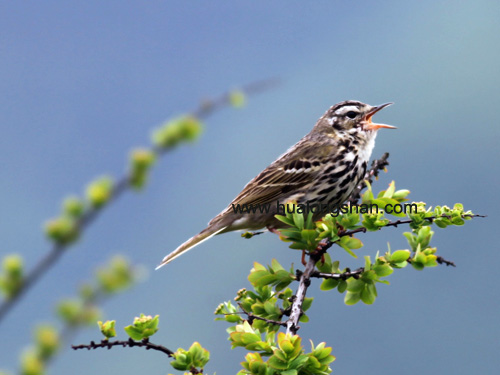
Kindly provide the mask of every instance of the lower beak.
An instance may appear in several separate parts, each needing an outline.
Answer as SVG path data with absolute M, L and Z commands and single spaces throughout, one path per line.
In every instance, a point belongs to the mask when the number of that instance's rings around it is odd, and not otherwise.
M 382 109 L 388 106 L 393 104 L 391 101 L 390 103 L 386 103 L 375 107 L 367 113 L 365 119 L 366 123 L 364 126 L 365 130 L 377 130 L 381 128 L 396 129 L 396 127 L 390 125 L 384 124 L 376 124 L 372 122 L 372 119 L 373 115 Z

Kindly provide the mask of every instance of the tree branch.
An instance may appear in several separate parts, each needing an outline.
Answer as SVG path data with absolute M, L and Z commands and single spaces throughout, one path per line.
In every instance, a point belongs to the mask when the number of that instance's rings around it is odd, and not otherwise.
M 312 272 L 310 277 L 328 279 L 346 280 L 351 277 L 355 278 L 359 278 L 359 274 L 360 276 L 364 271 L 364 267 L 361 267 L 353 271 L 347 268 L 345 272 L 341 273 L 335 273 L 333 274 L 329 273 L 325 273 L 317 271 Z
M 286 333 L 288 334 L 295 335 L 300 328 L 299 323 L 300 318 L 303 312 L 302 307 L 310 281 L 311 276 L 315 269 L 315 266 L 325 252 L 333 243 L 329 244 L 322 244 L 321 248 L 313 253 L 309 254 L 309 259 L 303 272 L 300 277 L 299 285 L 292 304 L 289 318 L 286 323 L 287 328 Z
M 357 233 L 366 233 L 367 231 L 366 227 L 362 227 L 357 229 L 351 230 L 343 230 L 339 231 L 338 236 L 340 237 L 347 236 L 351 236 Z M 409 219 L 404 220 L 391 221 L 382 227 L 379 228 L 379 230 L 385 227 L 397 227 L 401 224 L 407 224 L 412 223 L 413 220 Z M 473 214 L 464 214 L 461 218 L 473 218 L 478 217 L 483 218 L 487 215 Z M 435 216 L 424 218 L 431 223 L 438 217 L 450 218 L 452 217 L 448 215 L 444 214 L 437 217 Z
M 263 321 L 267 323 L 275 325 L 286 326 L 286 322 L 267 319 L 256 315 L 252 313 L 247 311 L 243 308 L 241 303 L 238 303 L 238 305 L 244 314 L 248 316 L 248 321 L 250 325 L 254 319 Z M 224 314 L 227 315 L 232 315 L 230 314 Z
M 148 339 L 144 339 L 141 341 L 135 341 L 130 338 L 126 341 L 122 341 L 118 340 L 113 341 L 105 340 L 101 340 L 101 342 L 96 344 L 93 340 L 87 345 L 72 345 L 71 348 L 75 350 L 84 349 L 88 349 L 88 350 L 100 348 L 105 348 L 110 349 L 115 346 L 130 347 L 143 347 L 147 350 L 154 350 L 162 352 L 169 357 L 173 357 L 174 352 L 163 346 L 152 343 Z
M 21 286 L 14 295 L 9 298 L 4 300 L 0 305 L 0 322 L 4 319 L 6 315 L 27 291 L 57 262 L 65 250 L 73 244 L 67 244 L 55 243 L 52 248 L 34 267 L 25 277 Z M 212 100 L 206 100 L 201 103 L 199 107 L 191 112 L 192 115 L 200 119 L 206 118 L 215 111 L 216 111 L 231 105 L 231 94 L 227 93 Z M 254 82 L 242 87 L 241 91 L 248 95 L 253 95 L 268 89 L 279 83 L 278 79 L 269 79 L 262 81 Z M 77 228 L 79 233 L 85 230 L 99 215 L 104 209 L 91 207 L 86 210 L 77 223 Z M 117 180 L 112 189 L 109 204 L 113 200 L 118 199 L 125 192 L 131 188 L 130 181 L 130 175 L 126 174 Z M 153 148 L 153 152 L 158 158 L 170 150 L 167 148 Z

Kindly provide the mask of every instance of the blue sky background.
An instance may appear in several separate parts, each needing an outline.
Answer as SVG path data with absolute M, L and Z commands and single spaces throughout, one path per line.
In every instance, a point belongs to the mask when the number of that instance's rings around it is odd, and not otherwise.
M 235 374 L 246 351 L 229 349 L 225 323 L 213 321 L 213 311 L 220 302 L 233 298 L 237 290 L 248 285 L 246 278 L 254 260 L 266 264 L 276 257 L 283 265 L 298 264 L 300 255 L 270 234 L 243 241 L 236 232 L 214 238 L 158 272 L 152 271 L 165 254 L 199 230 L 228 204 L 247 182 L 308 131 L 330 105 L 349 98 L 375 104 L 392 101 L 396 104 L 377 115 L 380 121 L 398 126 L 398 131 L 380 131 L 373 157 L 391 152 L 389 172 L 374 185 L 376 190 L 384 189 L 391 180 L 412 191 L 411 198 L 431 205 L 463 203 L 466 208 L 489 216 L 460 228 L 436 229 L 434 243 L 443 257 L 456 261 L 458 268 L 439 267 L 420 272 L 408 268 L 390 276 L 391 286 L 380 286 L 376 304 L 347 307 L 337 292 L 320 292 L 318 281 L 308 291 L 316 299 L 310 312 L 311 321 L 299 330 L 304 340 L 327 341 L 337 358 L 332 367 L 336 373 L 435 374 L 495 373 L 500 365 L 498 267 L 500 256 L 494 234 L 498 226 L 500 38 L 500 4 L 496 1 L 423 1 L 416 2 L 386 1 L 245 2 L 121 1 L 96 2 L 5 1 L 0 4 L 0 205 L 0 255 L 22 253 L 29 269 L 50 249 L 41 229 L 43 221 L 58 214 L 62 198 L 71 193 L 81 194 L 89 180 L 102 174 L 123 175 L 127 153 L 134 147 L 148 145 L 151 129 L 169 117 L 195 108 L 201 99 L 262 78 L 281 77 L 283 84 L 269 92 L 251 98 L 245 110 L 222 110 L 207 120 L 205 133 L 197 145 L 182 148 L 164 158 L 154 169 L 149 187 L 141 194 L 127 194 L 109 208 L 39 284 L 31 290 L 0 327 L 0 368 L 16 371 L 19 352 L 30 342 L 30 327 L 36 322 L 53 321 L 53 306 L 60 298 L 73 296 L 79 283 L 90 278 L 95 267 L 120 252 L 151 270 L 147 280 L 105 304 L 105 319 L 115 319 L 121 328 L 141 312 L 161 315 L 161 328 L 154 341 L 173 349 L 198 341 L 212 352 L 206 373 Z M 67 350 L 49 368 L 52 374 L 164 374 L 173 370 L 159 353 L 125 349 L 108 351 L 78 352 Z M 404 228 L 388 228 L 381 232 L 359 236 L 365 244 L 362 254 L 375 254 L 377 250 L 405 248 Z M 100 338 L 97 329 L 82 331 L 74 343 L 83 343 Z M 353 269 L 362 263 L 336 251 L 334 255 Z

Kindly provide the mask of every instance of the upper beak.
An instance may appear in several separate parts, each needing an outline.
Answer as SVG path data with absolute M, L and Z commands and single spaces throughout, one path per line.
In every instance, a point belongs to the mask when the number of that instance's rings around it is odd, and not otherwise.
M 382 109 L 394 103 L 390 102 L 375 107 L 368 112 L 365 117 L 366 125 L 364 126 L 365 130 L 379 130 L 377 129 L 383 128 L 396 129 L 396 127 L 390 125 L 384 124 L 378 124 L 372 123 L 372 119 L 373 115 Z

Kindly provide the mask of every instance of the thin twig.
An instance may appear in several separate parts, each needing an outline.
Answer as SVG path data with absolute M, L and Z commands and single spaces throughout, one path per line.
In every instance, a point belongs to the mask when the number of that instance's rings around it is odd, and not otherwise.
M 310 277 L 327 279 L 346 280 L 351 277 L 356 278 L 361 274 L 364 272 L 364 266 L 353 271 L 348 270 L 347 268 L 345 272 L 339 273 L 325 273 L 317 271 L 313 272 Z
M 71 348 L 75 350 L 84 349 L 88 349 L 88 350 L 100 348 L 105 348 L 110 349 L 115 346 L 130 347 L 143 347 L 147 350 L 154 350 L 159 351 L 165 353 L 169 357 L 173 357 L 174 352 L 163 346 L 152 343 L 148 339 L 144 339 L 141 341 L 135 341 L 130 338 L 126 341 L 114 340 L 116 341 L 102 340 L 99 344 L 92 341 L 87 345 L 84 344 L 80 345 L 72 345 Z
M 437 258 L 436 260 L 438 264 L 445 264 L 447 266 L 451 266 L 456 267 L 455 263 L 453 261 L 449 261 L 445 259 L 441 256 L 437 256 Z
M 366 233 L 367 231 L 366 227 L 362 227 L 352 230 L 344 230 L 339 231 L 338 236 L 341 237 L 347 236 L 351 236 L 357 233 Z M 404 220 L 391 221 L 379 228 L 379 230 L 385 227 L 397 227 L 401 224 L 408 224 L 413 222 L 413 219 L 408 219 Z M 447 218 L 451 218 L 451 216 L 444 214 L 439 216 L 435 216 L 424 218 L 425 219 L 432 223 L 436 219 L 440 217 Z M 473 218 L 478 217 L 483 218 L 487 215 L 473 214 L 464 214 L 460 217 L 465 218 Z
M 52 248 L 34 267 L 25 277 L 21 286 L 14 295 L 9 298 L 4 300 L 0 305 L 0 324 L 6 315 L 20 299 L 39 279 L 43 275 L 55 264 L 65 250 L 73 244 L 65 244 L 55 243 Z M 225 94 L 212 100 L 202 102 L 198 108 L 191 112 L 192 115 L 200 119 L 204 119 L 217 110 L 227 107 L 230 103 L 230 93 Z M 254 82 L 242 87 L 241 91 L 248 95 L 253 95 L 268 89 L 279 83 L 278 79 L 269 79 L 262 81 Z M 88 208 L 77 223 L 77 228 L 79 233 L 86 229 L 99 215 L 104 210 L 101 208 Z M 130 189 L 130 176 L 127 174 L 117 180 L 112 189 L 109 203 L 118 198 L 126 191 Z M 164 154 L 170 150 L 155 147 L 153 151 L 158 157 Z
M 241 303 L 237 303 L 242 311 L 242 313 L 248 316 L 248 321 L 250 325 L 254 319 L 263 321 L 267 323 L 275 325 L 286 326 L 286 322 L 267 319 L 256 315 L 252 313 L 247 311 L 243 308 Z M 230 314 L 224 314 L 227 315 L 232 315 Z

